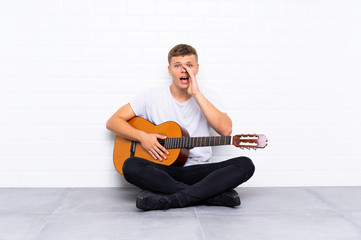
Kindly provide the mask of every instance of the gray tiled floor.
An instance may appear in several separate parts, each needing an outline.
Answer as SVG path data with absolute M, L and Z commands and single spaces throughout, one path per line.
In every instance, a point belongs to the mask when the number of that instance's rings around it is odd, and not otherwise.
M 9 240 L 22 239 L 85 239 L 89 240 L 122 239 L 189 239 L 193 240 L 202 239 L 263 239 L 292 240 L 303 239 L 325 239 L 329 240 L 336 239 L 345 240 L 350 239 L 361 240 L 361 187 L 307 187 L 297 188 L 237 188 L 243 203 L 241 207 L 233 208 L 200 206 L 162 211 L 141 212 L 135 206 L 135 197 L 139 190 L 135 188 L 84 188 L 18 189 L 0 189 L 0 239 Z

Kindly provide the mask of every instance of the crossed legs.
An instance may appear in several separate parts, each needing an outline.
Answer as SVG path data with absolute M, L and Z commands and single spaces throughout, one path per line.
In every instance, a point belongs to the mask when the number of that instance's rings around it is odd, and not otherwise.
M 234 188 L 251 178 L 254 172 L 255 168 L 251 160 L 246 157 L 238 157 L 228 160 L 222 162 L 196 165 L 186 167 L 168 166 L 155 163 L 141 158 L 131 157 L 124 162 L 123 169 L 124 177 L 129 182 L 142 189 L 169 195 L 177 198 L 180 207 L 188 206 L 203 203 L 209 199 Z

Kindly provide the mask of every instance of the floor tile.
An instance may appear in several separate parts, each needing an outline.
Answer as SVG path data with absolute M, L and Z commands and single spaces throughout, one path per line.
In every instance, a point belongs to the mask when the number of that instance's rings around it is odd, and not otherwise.
M 232 215 L 201 213 L 198 214 L 200 222 L 207 240 L 218 240 L 237 239 L 238 236 L 243 239 L 262 240 L 268 239 L 287 240 L 291 239 L 296 240 L 357 240 L 361 239 L 361 232 L 359 228 L 339 216 L 339 214 L 332 211 L 324 211 L 315 210 L 309 211 L 287 213 L 275 212 L 267 212 L 247 213 L 236 215 Z
M 27 213 L 31 212 L 46 213 L 53 212 L 59 205 L 66 196 L 70 189 L 60 188 L 8 188 L 0 190 L 0 213 L 18 213 L 16 212 Z
M 289 187 L 272 187 L 270 188 L 249 188 L 239 189 L 239 194 L 241 199 L 243 203 L 242 205 L 244 210 L 251 211 L 301 211 L 313 209 L 328 209 L 330 208 L 317 198 L 304 189 L 303 188 Z
M 324 201 L 331 204 L 333 206 L 345 211 L 361 211 L 361 187 L 314 187 L 316 188 L 311 188 L 309 189 L 319 195 L 320 198 Z
M 132 212 L 136 211 L 135 202 L 137 193 L 141 191 L 136 188 L 73 188 L 69 193 L 55 213 L 85 212 Z
M 195 213 L 176 213 L 160 211 L 151 211 L 153 212 L 129 213 L 81 213 L 59 214 L 54 214 L 38 237 L 38 240 L 46 240 L 50 239 L 54 240 L 61 239 L 65 239 L 70 240 L 75 239 L 80 240 L 85 239 L 89 240 L 98 239 L 124 239 L 128 240 L 135 239 L 145 239 L 149 240 L 156 239 L 170 239 L 174 240 L 181 239 L 193 239 L 191 240 L 204 239 Z
M 342 212 L 342 215 L 346 218 L 351 222 L 357 226 L 358 226 L 361 231 L 361 211 L 357 212 Z
M 49 214 L 43 213 L 0 213 L 0 239 L 5 240 L 30 240 L 35 239 L 46 223 Z

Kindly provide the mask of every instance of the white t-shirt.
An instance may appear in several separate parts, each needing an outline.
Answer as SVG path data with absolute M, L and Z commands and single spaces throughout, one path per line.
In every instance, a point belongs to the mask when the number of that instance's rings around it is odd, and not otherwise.
M 156 125 L 169 121 L 173 121 L 177 123 L 188 131 L 190 137 L 194 137 L 209 136 L 210 127 L 203 113 L 193 97 L 184 103 L 180 103 L 173 98 L 170 91 L 170 85 L 158 88 L 154 88 L 146 91 L 130 100 L 130 104 L 136 116 L 144 118 Z M 187 161 L 185 165 L 186 166 L 197 164 L 209 163 L 212 153 L 211 147 L 198 147 L 190 149 Z M 220 110 L 220 102 L 218 97 L 214 93 L 210 93 L 201 89 L 202 92 L 211 103 Z

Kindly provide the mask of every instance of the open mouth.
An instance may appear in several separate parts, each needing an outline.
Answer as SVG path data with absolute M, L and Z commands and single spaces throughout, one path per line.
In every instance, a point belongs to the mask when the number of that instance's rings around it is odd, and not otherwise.
M 189 77 L 181 77 L 180 79 L 182 84 L 187 84 L 189 81 Z

